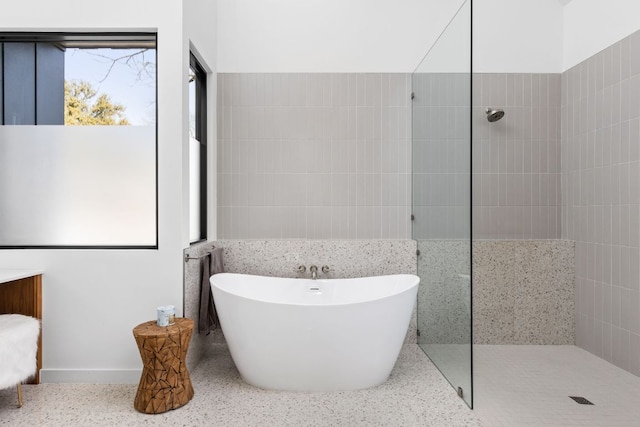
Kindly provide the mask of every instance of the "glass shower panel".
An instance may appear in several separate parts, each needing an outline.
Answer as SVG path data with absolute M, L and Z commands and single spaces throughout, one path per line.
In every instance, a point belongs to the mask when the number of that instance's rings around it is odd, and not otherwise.
M 469 406 L 473 406 L 472 375 L 471 303 L 471 141 L 470 118 L 471 94 L 471 0 L 466 0 L 412 75 L 413 100 L 412 165 L 412 196 L 413 212 L 412 235 L 418 246 L 418 271 L 421 281 L 418 297 L 418 344 L 454 387 Z

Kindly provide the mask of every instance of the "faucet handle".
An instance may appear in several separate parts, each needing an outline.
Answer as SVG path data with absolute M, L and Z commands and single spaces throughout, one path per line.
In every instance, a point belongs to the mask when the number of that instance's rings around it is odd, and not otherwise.
M 328 266 L 326 265 L 325 265 L 321 267 L 322 272 L 325 274 L 327 274 L 330 270 Z
M 295 269 L 293 270 L 297 272 L 299 273 L 303 273 L 306 272 L 306 266 L 302 265 L 300 265 Z

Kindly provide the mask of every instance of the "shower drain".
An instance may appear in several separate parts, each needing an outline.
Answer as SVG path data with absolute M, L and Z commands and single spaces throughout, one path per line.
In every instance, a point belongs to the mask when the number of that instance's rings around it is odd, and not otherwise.
M 583 405 L 595 405 L 584 397 L 574 396 L 568 396 L 576 402 Z

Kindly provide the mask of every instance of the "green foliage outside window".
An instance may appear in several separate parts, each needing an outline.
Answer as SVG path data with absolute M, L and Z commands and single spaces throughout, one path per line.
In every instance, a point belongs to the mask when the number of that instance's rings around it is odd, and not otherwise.
M 114 103 L 107 94 L 99 94 L 90 83 L 80 80 L 64 81 L 65 100 L 64 117 L 66 125 L 128 125 L 130 124 L 124 114 L 126 109 L 122 104 Z

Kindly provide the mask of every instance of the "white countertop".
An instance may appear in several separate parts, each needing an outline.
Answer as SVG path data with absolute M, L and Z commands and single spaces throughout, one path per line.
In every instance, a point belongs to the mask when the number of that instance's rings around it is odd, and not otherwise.
M 40 270 L 22 269 L 0 269 L 0 283 L 4 283 L 25 278 L 34 276 L 44 273 Z

